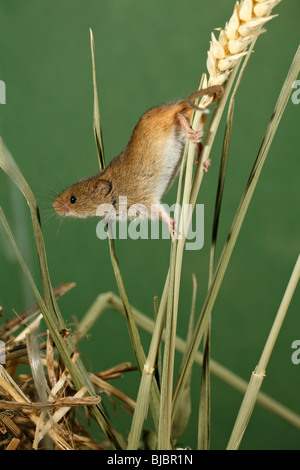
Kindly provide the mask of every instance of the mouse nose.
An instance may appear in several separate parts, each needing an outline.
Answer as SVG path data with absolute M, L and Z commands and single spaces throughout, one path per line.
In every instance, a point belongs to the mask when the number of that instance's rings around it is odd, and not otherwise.
M 68 214 L 69 210 L 68 204 L 66 202 L 62 202 L 56 199 L 52 204 L 54 208 L 58 214 L 63 216 L 64 215 Z

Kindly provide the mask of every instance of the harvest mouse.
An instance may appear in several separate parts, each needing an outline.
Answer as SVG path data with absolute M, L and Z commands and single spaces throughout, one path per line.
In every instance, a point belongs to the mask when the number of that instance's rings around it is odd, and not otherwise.
M 147 111 L 141 118 L 135 128 L 125 149 L 103 170 L 90 177 L 80 180 L 64 191 L 55 200 L 53 205 L 57 213 L 62 216 L 69 216 L 83 218 L 108 215 L 107 220 L 137 217 L 135 216 L 158 218 L 167 223 L 172 239 L 175 240 L 174 231 L 174 221 L 166 211 L 161 203 L 162 196 L 168 191 L 179 172 L 187 138 L 197 144 L 198 159 L 201 151 L 201 140 L 203 136 L 206 116 L 202 114 L 199 129 L 193 130 L 190 125 L 193 109 L 205 110 L 196 106 L 193 102 L 197 97 L 213 94 L 213 103 L 223 94 L 223 88 L 219 86 L 213 86 L 195 92 L 184 100 L 172 102 L 155 107 Z M 207 160 L 204 164 L 203 171 L 207 171 L 211 160 Z M 134 214 L 127 212 L 127 208 L 134 205 L 135 209 Z M 126 200 L 126 209 L 121 205 L 120 200 Z

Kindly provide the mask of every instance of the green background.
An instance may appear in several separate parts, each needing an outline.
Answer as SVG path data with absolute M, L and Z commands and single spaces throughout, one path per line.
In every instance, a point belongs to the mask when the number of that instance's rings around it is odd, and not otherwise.
M 78 1 L 2 0 L 0 19 L 0 79 L 7 83 L 6 105 L 2 105 L 0 116 L 1 135 L 34 192 L 40 205 L 51 278 L 54 286 L 62 282 L 75 281 L 78 286 L 58 302 L 65 320 L 73 328 L 74 315 L 79 321 L 98 294 L 110 290 L 117 292 L 106 242 L 96 238 L 96 220 L 67 220 L 62 224 L 52 213 L 51 203 L 57 193 L 78 179 L 97 172 L 98 166 L 92 127 L 93 100 L 89 32 L 91 26 L 95 37 L 97 74 L 106 159 L 107 163 L 124 148 L 138 119 L 149 107 L 176 98 L 185 97 L 198 87 L 201 74 L 206 71 L 206 57 L 211 31 L 224 25 L 231 15 L 234 2 L 221 0 L 152 1 L 148 2 L 138 0 Z M 212 332 L 212 357 L 247 380 L 258 361 L 299 251 L 298 173 L 299 169 L 299 107 L 290 101 L 280 124 L 248 212 L 213 311 Z M 224 243 L 283 82 L 298 45 L 300 4 L 298 0 L 284 1 L 275 10 L 280 15 L 267 25 L 267 30 L 258 40 L 238 94 L 218 244 L 218 256 Z M 131 304 L 153 317 L 153 295 L 161 295 L 169 261 L 169 240 L 124 240 L 116 242 L 117 253 Z M 180 296 L 178 333 L 185 338 L 192 293 L 192 272 L 196 275 L 198 283 L 197 312 L 199 313 L 207 288 L 210 238 L 224 125 L 224 119 L 212 153 L 213 163 L 202 184 L 198 202 L 205 204 L 205 245 L 201 251 L 185 251 Z M 300 414 L 300 366 L 291 363 L 292 341 L 300 339 L 299 290 L 293 299 L 269 364 L 262 390 Z M 134 361 L 124 319 L 114 311 L 106 311 L 80 346 L 81 354 L 89 370 L 103 370 L 124 361 Z M 299 431 L 257 404 L 241 445 L 241 449 L 299 449 Z M 21 250 L 39 286 L 39 273 L 27 204 L 5 175 L 0 173 L 0 200 Z M 0 263 L 1 267 L 0 300 L 6 317 L 13 317 L 12 308 L 19 312 L 35 301 L 1 229 Z M 227 443 L 243 396 L 213 376 L 212 383 L 212 449 L 223 449 Z M 189 425 L 180 441 L 192 448 L 196 447 L 200 368 L 195 366 L 193 372 L 193 407 Z M 138 372 L 133 372 L 113 383 L 135 399 L 138 385 Z M 120 409 L 116 419 L 109 401 L 104 399 L 113 420 L 126 435 L 130 428 L 130 416 Z M 175 201 L 176 183 L 164 200 L 170 204 Z M 147 353 L 150 336 L 140 331 L 144 347 Z M 181 359 L 178 354 L 176 370 Z

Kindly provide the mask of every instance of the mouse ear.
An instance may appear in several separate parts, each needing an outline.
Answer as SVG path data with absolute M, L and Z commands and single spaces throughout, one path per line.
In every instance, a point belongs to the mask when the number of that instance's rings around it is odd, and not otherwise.
M 112 187 L 111 183 L 109 181 L 102 179 L 95 179 L 92 184 L 94 192 L 95 191 L 96 191 L 101 194 L 106 195 L 111 191 Z

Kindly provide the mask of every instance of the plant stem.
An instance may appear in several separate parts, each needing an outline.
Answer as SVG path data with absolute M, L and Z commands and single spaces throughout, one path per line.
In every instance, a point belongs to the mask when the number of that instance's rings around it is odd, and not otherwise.
M 261 356 L 258 364 L 252 375 L 243 400 L 226 450 L 237 450 L 240 444 L 252 414 L 257 398 L 260 389 L 264 378 L 266 374 L 266 369 L 272 352 L 293 295 L 300 277 L 300 255 L 299 255 L 281 303 Z

